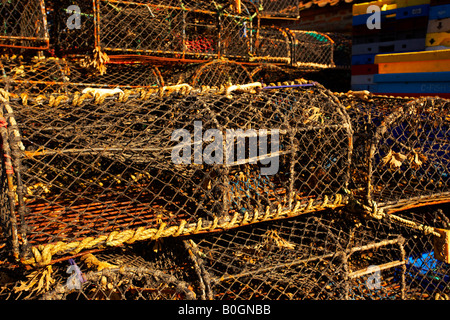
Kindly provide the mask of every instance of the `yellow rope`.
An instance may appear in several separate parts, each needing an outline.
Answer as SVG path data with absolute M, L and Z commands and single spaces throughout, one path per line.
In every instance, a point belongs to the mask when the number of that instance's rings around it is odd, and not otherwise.
M 44 245 L 38 245 L 31 248 L 33 257 L 26 259 L 21 259 L 23 264 L 38 266 L 44 266 L 50 264 L 54 255 L 59 254 L 75 254 L 83 250 L 101 246 L 119 246 L 125 243 L 129 244 L 136 241 L 151 240 L 156 240 L 163 237 L 187 235 L 207 231 L 213 231 L 219 229 L 227 230 L 237 226 L 241 226 L 264 221 L 279 219 L 285 217 L 292 217 L 303 213 L 323 210 L 327 208 L 336 208 L 346 204 L 346 199 L 338 194 L 332 204 L 325 201 L 317 205 L 313 205 L 314 200 L 310 199 L 306 207 L 302 207 L 298 201 L 292 210 L 282 210 L 282 206 L 278 206 L 276 210 L 271 211 L 269 206 L 262 218 L 256 209 L 252 219 L 249 219 L 248 214 L 241 215 L 236 212 L 233 216 L 230 221 L 219 223 L 219 219 L 215 217 L 212 224 L 208 226 L 203 226 L 203 221 L 200 217 L 196 224 L 187 226 L 187 222 L 183 219 L 178 225 L 167 227 L 166 223 L 161 223 L 158 228 L 148 228 L 140 227 L 134 230 L 117 231 L 113 231 L 108 234 L 95 237 L 88 237 L 80 241 L 75 241 L 66 243 L 61 241 Z
M 100 271 L 104 269 L 115 268 L 119 266 L 112 264 L 105 261 L 101 261 L 92 254 L 88 253 L 90 254 L 83 255 L 81 258 L 81 260 L 85 262 L 89 268 L 91 268 L 96 267 L 97 271 Z

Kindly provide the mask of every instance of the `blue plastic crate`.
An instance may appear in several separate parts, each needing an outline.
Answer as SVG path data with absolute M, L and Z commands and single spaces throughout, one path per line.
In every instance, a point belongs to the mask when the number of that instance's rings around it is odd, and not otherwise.
M 433 251 L 425 253 L 418 256 L 409 256 L 406 264 L 408 277 L 411 277 L 418 282 L 422 286 L 426 289 L 432 292 L 437 289 L 442 290 L 450 285 L 450 275 L 443 273 L 448 270 L 448 265 L 446 265 L 442 262 L 434 258 L 434 252 Z
M 353 55 L 352 58 L 352 65 L 372 64 L 374 64 L 374 61 L 376 54 L 362 54 L 358 55 Z
M 386 22 L 387 20 L 394 19 L 398 20 L 403 19 L 414 18 L 424 16 L 429 16 L 430 12 L 430 7 L 428 3 L 423 5 L 412 6 L 393 9 L 391 10 L 381 11 L 381 31 L 383 28 L 383 22 Z M 366 24 L 368 19 L 374 13 L 367 13 L 369 14 L 358 15 L 352 17 L 352 22 L 353 26 L 362 25 Z
M 446 4 L 448 5 L 442 5 L 430 7 L 429 12 L 429 20 L 441 19 L 448 18 L 450 17 L 450 4 Z

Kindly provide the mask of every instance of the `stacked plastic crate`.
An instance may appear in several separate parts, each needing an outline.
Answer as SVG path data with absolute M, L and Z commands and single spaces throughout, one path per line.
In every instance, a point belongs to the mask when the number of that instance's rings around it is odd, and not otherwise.
M 450 49 L 450 0 L 435 0 L 430 3 L 429 19 L 426 38 L 426 50 L 437 50 Z
M 450 98 L 450 0 L 432 0 L 430 3 L 426 37 L 425 47 L 422 51 L 388 54 L 380 54 L 375 57 L 374 62 L 378 67 L 378 74 L 373 76 L 373 83 L 368 90 L 375 93 L 404 96 L 438 96 L 446 98 Z
M 381 94 L 386 94 L 400 96 L 438 96 L 446 98 L 450 98 L 450 50 L 436 50 L 432 51 L 425 51 L 405 53 L 376 55 L 375 61 L 378 65 L 379 74 L 374 75 L 374 82 L 370 91 Z
M 383 0 L 357 4 L 353 5 L 353 28 L 352 51 L 352 90 L 366 90 L 373 91 L 374 75 L 378 73 L 378 66 L 374 59 L 377 54 L 418 51 L 425 49 L 425 39 L 427 30 L 430 0 Z M 376 5 L 380 10 L 380 22 L 379 26 L 372 26 L 373 21 L 376 21 L 376 14 L 370 8 L 371 5 Z

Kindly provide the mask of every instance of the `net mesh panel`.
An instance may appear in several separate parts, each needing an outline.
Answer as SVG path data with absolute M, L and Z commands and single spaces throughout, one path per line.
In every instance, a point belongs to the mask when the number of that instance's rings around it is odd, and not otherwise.
M 58 54 L 69 53 L 90 54 L 95 47 L 95 39 L 94 35 L 95 29 L 95 13 L 92 1 L 67 1 L 53 2 L 53 10 L 51 14 L 52 19 L 54 22 L 54 29 L 51 35 L 55 35 L 55 39 L 51 40 L 55 42 L 55 50 Z M 81 14 L 79 20 L 80 28 L 69 28 L 67 21 L 73 13 L 68 11 L 68 7 L 72 5 L 77 5 L 80 9 Z
M 429 235 L 424 235 L 424 233 L 414 228 L 409 228 L 405 226 L 399 226 L 407 240 L 405 243 L 406 259 L 405 284 L 408 299 L 433 299 L 437 300 L 444 299 L 448 300 L 450 296 L 450 264 L 440 261 L 436 258 L 435 247 L 433 244 L 433 236 Z M 450 227 L 450 204 L 422 207 L 395 213 L 402 218 L 410 220 L 417 224 L 425 225 L 448 230 Z
M 120 87 L 122 89 L 129 89 L 139 87 L 143 88 L 154 87 L 162 87 L 165 83 L 161 73 L 157 67 L 145 63 L 137 64 L 107 64 L 106 74 L 101 75 L 97 72 L 91 72 L 84 68 L 80 67 L 75 63 L 71 63 L 68 75 L 69 83 L 68 82 L 69 92 L 82 91 L 85 87 L 99 88 L 103 87 L 108 88 Z
M 47 94 L 67 94 L 67 84 L 69 80 L 67 76 L 68 66 L 64 60 L 53 58 L 40 59 L 37 57 L 30 59 L 25 59 L 21 56 L 12 56 L 2 55 L 0 62 L 0 66 L 2 69 L 3 76 L 0 80 L 4 88 L 18 95 L 25 93 L 34 95 Z
M 264 63 L 254 67 L 251 71 L 251 76 L 253 81 L 257 81 L 263 83 L 263 84 L 276 83 L 288 81 L 299 78 L 297 76 L 298 74 L 292 70 L 283 67 L 275 64 L 269 63 Z
M 69 62 L 63 59 L 51 58 L 24 58 L 21 56 L 13 56 L 3 55 L 0 61 L 0 65 L 3 75 L 1 82 L 6 90 L 17 95 L 25 94 L 30 96 L 66 94 L 81 91 L 87 87 L 96 88 L 112 88 L 119 87 L 123 89 L 129 89 L 135 87 L 150 87 L 155 86 L 160 87 L 164 85 L 162 76 L 158 68 L 145 64 L 108 64 L 106 73 L 102 75 L 98 73 L 81 67 L 75 62 Z
M 329 68 L 334 66 L 333 58 L 334 44 L 332 39 L 325 34 L 312 31 L 288 30 L 288 31 L 292 38 L 292 62 L 294 66 L 299 67 Z
M 206 271 L 204 278 L 209 280 L 212 296 L 216 299 L 311 299 L 317 300 L 340 299 L 432 299 L 448 297 L 449 285 L 448 271 L 449 265 L 436 260 L 433 255 L 432 238 L 387 220 L 366 220 L 344 211 L 340 213 L 329 211 L 321 213 L 309 214 L 293 219 L 266 223 L 206 236 L 191 242 L 191 246 L 197 248 L 197 255 L 201 259 Z M 417 222 L 424 222 L 424 217 L 439 217 L 448 220 L 442 210 L 448 210 L 448 206 L 439 208 L 428 207 L 407 212 L 406 216 Z M 434 226 L 441 225 L 436 221 L 428 220 L 427 223 Z
M 94 5 L 85 3 L 81 9 L 84 20 L 82 26 L 83 32 L 77 29 L 70 30 L 65 22 L 68 16 L 65 12 L 67 6 L 60 5 L 59 29 L 61 28 L 59 39 L 59 48 L 65 53 L 91 52 L 95 46 L 99 46 L 110 54 L 118 52 L 142 53 L 161 56 L 161 57 L 188 56 L 192 58 L 217 58 L 219 53 L 232 57 L 246 57 L 248 53 L 248 48 L 252 35 L 252 17 L 256 10 L 252 4 L 242 3 L 242 10 L 240 15 L 236 15 L 227 2 L 221 3 L 213 3 L 185 1 L 143 1 L 139 2 L 121 1 L 97 0 Z
M 8 126 L 9 136 L 21 135 L 21 142 L 15 138 L 11 144 L 17 182 L 17 216 L 21 238 L 21 253 L 26 256 L 40 244 L 54 244 L 55 252 L 61 254 L 74 251 L 74 246 L 80 248 L 96 247 L 103 244 L 118 245 L 125 241 L 123 232 L 135 240 L 192 232 L 208 231 L 217 228 L 230 228 L 242 224 L 341 205 L 341 195 L 349 180 L 351 137 L 349 125 L 341 107 L 323 87 L 318 85 L 282 90 L 261 90 L 258 94 L 234 93 L 232 97 L 222 94 L 182 94 L 174 92 L 165 97 L 142 90 L 134 96 L 104 99 L 84 97 L 55 99 L 51 107 L 46 100 L 30 101 L 25 105 L 14 99 L 3 108 L 12 108 L 13 112 L 4 112 L 9 123 L 15 118 L 19 128 Z M 229 138 L 229 146 L 233 146 L 234 156 L 226 158 L 228 162 L 197 165 L 192 163 L 208 145 L 207 141 L 202 142 L 203 149 L 191 148 L 190 164 L 175 165 L 171 160 L 173 148 L 178 144 L 170 139 L 174 130 L 183 129 L 192 134 L 197 130 L 217 129 L 225 134 L 225 129 L 242 129 L 242 136 L 255 133 L 247 129 L 268 129 L 259 140 L 259 159 L 250 149 L 250 138 Z M 277 174 L 266 176 L 261 174 L 259 162 L 266 160 L 279 152 Z M 277 150 L 273 150 L 277 143 L 274 129 L 280 130 Z M 34 255 L 37 263 L 51 259 Z M 90 244 L 79 242 L 88 237 Z M 200 119 L 202 128 L 194 127 Z M 179 145 L 174 154 L 180 155 Z M 113 241 L 116 235 L 122 240 Z M 58 241 L 68 245 L 61 247 Z
M 43 0 L 17 0 L 13 1 L 2 1 L 0 4 L 0 16 L 3 17 L 0 35 L 0 47 L 32 49 L 48 49 L 49 45 L 49 37 L 48 33 L 44 2 Z
M 352 40 L 351 35 L 346 34 L 342 33 L 328 33 L 330 32 L 324 34 L 328 36 L 333 40 L 334 44 L 333 58 L 335 66 L 338 67 L 350 68 L 351 64 L 351 55 L 352 57 L 351 50 Z
M 291 43 L 288 35 L 285 30 L 277 27 L 262 26 L 258 31 L 258 35 L 256 41 L 255 40 L 254 55 L 249 59 L 253 61 L 276 62 L 289 63 L 291 62 Z
M 169 239 L 155 243 L 145 243 L 146 247 L 140 245 L 103 252 L 95 255 L 95 258 L 103 263 L 109 264 L 107 268 L 100 270 L 94 265 L 87 263 L 89 261 L 83 258 L 74 260 L 85 279 L 76 278 L 75 282 L 79 287 L 70 286 L 69 276 L 66 270 L 68 265 L 67 261 L 56 264 L 58 268 L 54 276 L 55 283 L 50 290 L 43 294 L 34 296 L 33 298 L 61 300 L 185 300 L 200 299 L 201 292 L 197 288 L 198 278 L 193 267 L 193 263 L 187 253 L 182 241 Z
M 262 5 L 262 10 L 261 15 L 264 17 L 290 17 L 294 18 L 299 16 L 300 14 L 299 4 L 299 0 L 259 0 L 257 4 Z
M 197 63 L 181 63 L 179 64 L 175 64 L 168 66 L 164 66 L 160 68 L 161 73 L 163 78 L 166 85 L 174 85 L 182 83 L 190 83 L 193 76 L 203 64 Z
M 251 52 L 254 40 L 254 36 L 253 21 L 246 16 L 243 17 L 235 15 L 228 15 L 226 16 L 220 16 L 221 36 L 220 40 L 221 42 L 221 54 L 226 57 L 232 59 L 241 59 L 248 58 Z M 250 15 L 250 13 L 245 6 L 244 10 Z
M 425 201 L 448 201 L 449 197 L 450 157 L 450 145 L 448 139 L 450 135 L 449 101 L 443 99 L 423 98 L 411 100 L 399 98 L 375 97 L 373 99 L 347 98 L 340 96 L 341 102 L 348 107 L 347 111 L 352 119 L 352 126 L 355 133 L 354 143 L 355 147 L 352 164 L 354 168 L 353 176 L 359 185 L 354 188 L 362 187 L 365 193 L 364 198 L 369 202 L 373 201 L 380 206 L 391 208 L 407 205 L 416 205 Z
M 347 221 L 329 212 L 304 215 L 294 220 L 285 220 L 244 229 L 213 235 L 199 241 L 197 245 L 206 268 L 211 276 L 211 287 L 216 299 L 323 299 L 343 299 L 346 295 L 346 285 L 349 285 L 346 275 L 353 270 L 358 270 L 356 253 L 349 257 L 349 250 L 369 244 L 378 244 L 380 253 L 389 253 L 379 241 L 386 240 L 378 238 L 366 227 L 362 233 L 352 221 Z M 391 253 L 386 259 L 394 257 Z
M 238 299 L 266 299 L 351 300 L 448 299 L 450 291 L 449 265 L 435 259 L 431 236 L 385 219 L 380 220 L 368 219 L 345 210 L 327 210 L 319 213 L 308 213 L 294 218 L 261 223 L 240 228 L 213 233 L 138 243 L 124 247 L 109 249 L 95 255 L 99 262 L 93 264 L 88 262 L 88 254 L 74 259 L 85 280 L 77 277 L 79 288 L 70 287 L 74 276 L 68 268 L 70 260 L 53 264 L 52 281 L 47 290 L 33 292 L 14 290 L 23 279 L 33 271 L 25 271 L 21 275 L 8 268 L 2 275 L 0 296 L 5 299 L 57 299 L 78 300 L 197 299 L 213 299 L 217 300 Z M 438 205 L 405 211 L 400 215 L 417 223 L 425 223 L 434 227 L 449 228 L 448 206 Z M 50 279 L 43 278 L 44 285 Z
M 213 60 L 213 61 L 200 65 L 192 76 L 190 80 L 191 85 L 195 87 L 206 86 L 215 87 L 226 86 L 238 83 L 251 83 L 253 79 L 252 79 L 251 75 L 245 66 L 236 62 L 224 60 Z

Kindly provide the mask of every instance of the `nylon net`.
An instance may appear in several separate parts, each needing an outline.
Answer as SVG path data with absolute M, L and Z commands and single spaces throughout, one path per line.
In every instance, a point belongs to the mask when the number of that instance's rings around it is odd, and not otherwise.
M 48 49 L 49 45 L 49 37 L 47 27 L 47 21 L 45 11 L 44 0 L 17 0 L 15 1 L 2 1 L 0 4 L 0 16 L 3 17 L 0 36 L 0 47 L 31 49 Z
M 343 205 L 342 194 L 349 180 L 351 137 L 349 120 L 328 91 L 317 83 L 296 85 L 282 90 L 254 87 L 255 93 L 238 92 L 251 90 L 249 86 L 235 87 L 236 91 L 226 90 L 221 93 L 193 91 L 187 85 L 162 89 L 129 91 L 109 96 L 87 93 L 23 101 L 12 98 L 3 105 L 9 133 L 14 172 L 11 199 L 13 206 L 3 225 L 9 225 L 12 217 L 15 221 L 8 232 L 21 235 L 12 239 L 12 251 L 26 263 L 47 264 L 56 254 L 69 254 L 106 244 L 114 246 L 137 240 L 231 228 L 244 224 Z M 210 136 L 197 141 L 199 132 L 214 128 L 219 147 L 211 149 Z M 44 256 L 35 252 L 40 244 L 49 244 Z M 227 129 L 231 130 L 226 141 L 222 139 Z M 199 160 L 204 156 L 206 163 Z M 182 137 L 182 143 L 175 143 Z
M 23 276 L 5 269 L 1 283 L 0 297 L 8 299 L 125 300 L 149 299 L 252 300 L 268 299 L 281 300 L 335 300 L 350 299 L 391 300 L 408 299 L 433 300 L 448 299 L 450 292 L 448 273 L 449 265 L 436 259 L 432 236 L 397 223 L 389 218 L 379 220 L 366 218 L 346 210 L 326 210 L 321 212 L 307 213 L 298 217 L 246 226 L 242 228 L 186 237 L 171 238 L 108 249 L 94 255 L 90 253 L 34 271 L 25 271 Z M 449 207 L 440 205 L 414 209 L 403 212 L 402 216 L 416 223 L 442 228 L 450 226 L 448 215 Z M 30 279 L 40 280 L 40 287 L 27 287 Z
M 228 86 L 237 83 L 249 83 L 253 81 L 250 73 L 244 65 L 232 61 L 220 60 L 213 60 L 213 61 L 206 63 L 197 68 L 190 80 L 191 85 L 195 87 L 208 86 L 213 87 Z
M 367 203 L 375 202 L 377 206 L 389 209 L 405 206 L 412 206 L 430 202 L 448 201 L 449 196 L 450 156 L 450 145 L 448 139 L 450 135 L 449 101 L 437 98 L 424 98 L 416 99 L 363 96 L 364 92 L 357 97 L 348 98 L 344 95 L 340 95 L 341 102 L 348 107 L 348 112 L 352 120 L 354 133 L 353 170 L 352 175 L 356 184 L 354 189 L 362 188 L 365 194 L 361 195 Z
M 293 64 L 297 67 L 304 67 L 329 68 L 334 66 L 333 58 L 334 44 L 333 40 L 325 34 L 312 31 L 288 30 L 292 38 L 293 48 Z
M 164 57 L 188 56 L 192 58 L 217 58 L 220 54 L 232 57 L 244 57 L 248 55 L 250 39 L 252 35 L 252 22 L 256 9 L 252 3 L 241 3 L 241 13 L 237 14 L 227 1 L 222 2 L 182 1 L 143 1 L 139 2 L 121 1 L 97 0 L 93 4 L 85 2 L 80 9 L 83 14 L 82 25 L 80 29 L 72 29 L 65 23 L 68 17 L 67 8 L 71 1 L 59 6 L 58 24 L 59 28 L 58 37 L 58 48 L 64 53 L 90 53 L 94 48 L 99 46 L 110 54 L 117 52 L 144 53 Z
M 41 57 L 27 57 L 12 55 L 3 55 L 0 60 L 0 66 L 3 76 L 0 80 L 5 89 L 17 96 L 24 95 L 30 96 L 67 94 L 82 91 L 87 88 L 114 88 L 119 87 L 125 89 L 129 89 L 137 87 L 160 87 L 164 85 L 164 81 L 158 68 L 147 64 L 109 64 L 107 65 L 105 74 L 101 74 L 96 70 L 81 66 L 79 61 L 67 61 L 63 59 Z
M 258 3 L 262 8 L 261 16 L 266 17 L 298 17 L 300 14 L 300 10 L 299 6 L 300 2 L 299 0 L 259 0 Z
M 0 66 L 3 76 L 0 81 L 2 85 L 5 89 L 18 95 L 26 93 L 36 96 L 42 94 L 67 94 L 67 84 L 69 80 L 67 76 L 68 66 L 64 60 L 52 58 L 46 58 L 42 59 L 38 57 L 34 57 L 30 59 L 15 55 L 2 55 L 0 62 Z

